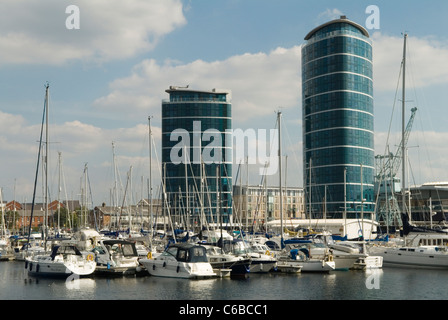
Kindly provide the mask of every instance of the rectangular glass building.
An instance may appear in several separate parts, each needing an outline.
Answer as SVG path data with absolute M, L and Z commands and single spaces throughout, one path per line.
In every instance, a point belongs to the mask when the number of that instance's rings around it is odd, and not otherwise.
M 171 86 L 166 92 L 170 95 L 169 100 L 162 100 L 162 171 L 166 197 L 166 204 L 173 220 L 180 223 L 187 223 L 187 227 L 202 226 L 206 223 L 213 223 L 230 222 L 232 213 L 232 126 L 230 92 L 214 89 L 210 91 L 200 91 Z
M 305 38 L 306 42 L 302 49 L 303 156 L 304 160 L 303 168 L 305 197 L 307 216 L 313 218 L 325 217 L 330 218 L 342 218 L 347 214 L 346 218 L 373 218 L 375 200 L 374 195 L 374 119 L 373 102 L 372 47 L 368 32 L 364 28 L 342 16 L 341 18 L 326 23 L 312 30 Z

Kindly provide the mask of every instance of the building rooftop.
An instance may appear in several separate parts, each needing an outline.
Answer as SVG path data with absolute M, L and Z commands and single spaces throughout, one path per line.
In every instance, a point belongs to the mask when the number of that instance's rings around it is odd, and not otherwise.
M 211 94 L 230 94 L 230 90 L 218 89 L 215 88 L 209 91 L 201 90 L 197 90 L 189 89 L 189 85 L 185 86 L 187 87 L 172 86 L 168 87 L 170 88 L 164 91 L 168 93 L 177 92 L 193 92 Z
M 306 35 L 304 39 L 307 40 L 311 39 L 311 38 L 316 32 L 325 27 L 332 24 L 339 23 L 346 23 L 351 25 L 359 29 L 364 36 L 369 37 L 369 34 L 365 28 L 358 24 L 352 21 L 348 20 L 346 16 L 342 16 L 338 19 L 336 19 L 323 24 L 317 27 L 312 30 Z

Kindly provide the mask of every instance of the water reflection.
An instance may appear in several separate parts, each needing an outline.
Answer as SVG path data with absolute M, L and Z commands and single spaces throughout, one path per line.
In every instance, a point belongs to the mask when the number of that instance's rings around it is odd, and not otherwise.
M 95 280 L 86 278 L 70 279 L 70 276 L 65 282 L 65 286 L 67 290 L 94 290 L 96 286 L 96 284 Z
M 50 279 L 29 277 L 24 269 L 23 264 L 18 262 L 2 262 L 0 266 L 0 300 L 32 300 L 73 300 L 77 299 L 88 300 L 256 300 L 331 300 L 422 299 L 448 299 L 448 292 L 445 287 L 448 277 L 448 270 L 418 270 L 391 268 L 385 268 L 378 270 L 354 271 L 340 271 L 323 274 L 302 273 L 292 274 L 271 273 L 267 274 L 250 274 L 246 277 L 235 279 L 226 278 L 218 279 L 194 280 L 152 277 L 125 277 L 113 278 L 97 277 L 76 279 L 69 281 L 62 279 Z

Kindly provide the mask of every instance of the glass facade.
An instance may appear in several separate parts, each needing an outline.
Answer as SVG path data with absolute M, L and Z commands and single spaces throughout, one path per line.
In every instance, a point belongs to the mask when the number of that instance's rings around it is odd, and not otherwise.
M 344 204 L 348 218 L 373 218 L 375 200 L 374 195 L 374 127 L 372 46 L 367 31 L 358 25 L 342 17 L 314 29 L 305 37 L 306 43 L 302 48 L 302 94 L 303 148 L 304 162 L 303 167 L 306 214 L 312 218 L 344 218 Z
M 167 204 L 173 219 L 177 221 L 186 221 L 191 226 L 200 226 L 212 222 L 218 223 L 222 217 L 224 223 L 231 221 L 232 207 L 232 134 L 231 107 L 229 92 L 216 90 L 208 91 L 196 91 L 171 86 L 166 92 L 170 95 L 169 99 L 162 101 L 162 172 L 165 183 Z

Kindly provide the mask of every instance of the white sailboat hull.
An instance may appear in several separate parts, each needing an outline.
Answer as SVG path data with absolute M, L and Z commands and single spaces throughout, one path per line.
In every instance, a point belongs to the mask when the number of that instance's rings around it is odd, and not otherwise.
M 79 259 L 75 257 L 70 256 L 65 259 L 57 259 L 53 260 L 48 256 L 37 256 L 34 258 L 25 260 L 25 266 L 28 270 L 28 274 L 34 276 L 68 276 L 74 274 L 74 275 L 83 276 L 91 275 L 95 271 L 96 265 L 96 261 L 89 261 L 85 259 Z
M 425 247 L 411 247 L 395 248 L 397 247 L 389 248 L 378 248 L 375 254 L 381 256 L 383 259 L 384 266 L 390 266 L 412 268 L 425 268 L 448 269 L 448 251 L 436 249 L 438 247 Z

